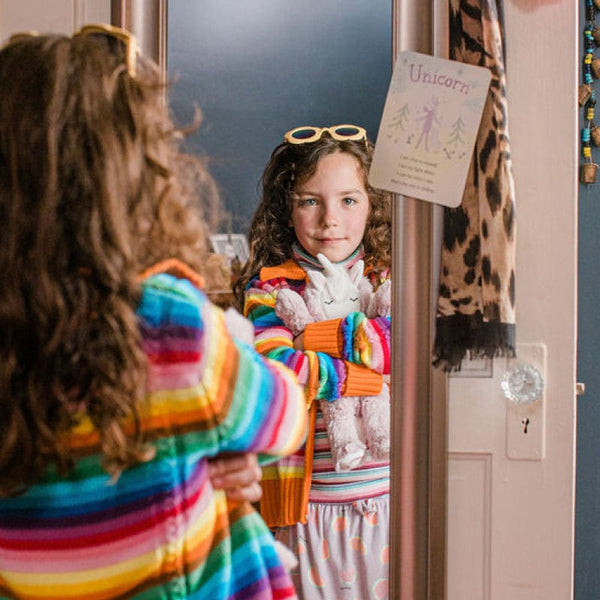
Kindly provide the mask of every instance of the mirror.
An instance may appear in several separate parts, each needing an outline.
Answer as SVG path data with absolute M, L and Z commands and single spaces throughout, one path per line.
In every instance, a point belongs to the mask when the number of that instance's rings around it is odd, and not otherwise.
M 219 234 L 232 234 L 231 246 L 236 242 L 235 236 L 246 233 L 258 201 L 258 183 L 272 151 L 283 139 L 284 132 L 301 125 L 321 126 L 348 123 L 364 126 L 371 140 L 375 141 L 387 93 L 392 66 L 392 0 L 305 0 L 298 2 L 263 0 L 242 3 L 229 0 L 202 0 L 193 2 L 170 2 L 168 8 L 167 39 L 167 71 L 170 82 L 169 103 L 177 125 L 185 125 L 193 119 L 196 104 L 203 113 L 201 129 L 186 140 L 186 151 L 206 157 L 222 193 L 226 213 L 219 224 Z M 213 242 L 213 250 L 223 251 Z
M 258 182 L 272 150 L 282 141 L 285 132 L 299 125 L 331 125 L 350 122 L 365 127 L 371 140 L 375 140 L 387 92 L 391 70 L 392 40 L 392 0 L 304 0 L 300 2 L 261 0 L 240 3 L 229 0 L 203 0 L 191 2 L 170 2 L 168 7 L 167 66 L 169 79 L 173 82 L 169 99 L 177 124 L 184 125 L 192 120 L 196 104 L 204 115 L 199 132 L 188 138 L 186 150 L 209 157 L 210 168 L 220 187 L 227 212 L 219 226 L 222 233 L 246 233 L 258 200 Z

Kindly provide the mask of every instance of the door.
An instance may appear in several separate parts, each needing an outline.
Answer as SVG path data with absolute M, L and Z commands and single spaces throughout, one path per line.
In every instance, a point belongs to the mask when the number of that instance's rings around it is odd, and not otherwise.
M 571 2 L 542 2 L 535 0 L 505 0 L 506 56 L 510 134 L 516 193 L 517 219 L 517 360 L 497 359 L 467 364 L 460 375 L 449 377 L 448 550 L 448 600 L 564 600 L 572 597 L 573 579 L 574 494 L 576 277 L 577 104 L 577 15 Z M 520 406 L 505 398 L 500 384 L 507 370 L 518 363 L 533 365 L 543 377 L 545 391 L 536 403 Z
M 69 34 L 86 23 L 110 23 L 110 0 L 29 0 L 25 1 L 15 0 L 1 0 L 0 5 L 0 42 L 4 42 L 13 32 L 35 30 L 41 33 L 62 33 Z

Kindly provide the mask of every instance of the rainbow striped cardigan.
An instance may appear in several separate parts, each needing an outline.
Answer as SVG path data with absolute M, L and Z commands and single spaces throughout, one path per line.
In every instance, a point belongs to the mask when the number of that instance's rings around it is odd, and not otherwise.
M 51 468 L 44 479 L 19 497 L 0 499 L 0 598 L 96 600 L 114 598 L 157 599 L 277 599 L 297 598 L 289 578 L 278 558 L 270 531 L 249 503 L 228 502 L 221 491 L 213 490 L 207 474 L 207 458 L 229 451 L 254 451 L 279 457 L 297 449 L 305 439 L 307 420 L 303 395 L 294 375 L 277 362 L 265 360 L 250 347 L 230 337 L 225 328 L 222 311 L 210 303 L 189 281 L 162 274 L 146 279 L 138 312 L 144 345 L 149 361 L 149 401 L 141 416 L 143 427 L 157 434 L 155 459 L 124 471 L 115 483 L 101 468 L 97 434 L 85 417 L 67 438 L 80 457 L 72 474 L 62 479 Z
M 258 276 L 251 281 L 245 291 L 244 314 L 252 321 L 255 328 L 255 347 L 261 354 L 281 362 L 294 371 L 303 387 L 309 412 L 310 426 L 306 445 L 296 453 L 264 468 L 262 481 L 263 495 L 260 504 L 261 514 L 270 527 L 284 526 L 306 521 L 313 460 L 316 411 L 315 399 L 335 400 L 343 396 L 380 394 L 384 376 L 390 373 L 390 347 L 391 319 L 387 317 L 367 318 L 363 312 L 352 313 L 344 318 L 311 323 L 306 326 L 303 339 L 304 351 L 296 351 L 293 346 L 293 334 L 276 314 L 275 308 L 278 291 L 287 287 L 302 295 L 307 282 L 307 273 L 295 260 L 289 260 L 281 265 L 262 268 Z M 370 271 L 366 275 L 378 285 L 389 278 L 389 268 L 380 272 Z

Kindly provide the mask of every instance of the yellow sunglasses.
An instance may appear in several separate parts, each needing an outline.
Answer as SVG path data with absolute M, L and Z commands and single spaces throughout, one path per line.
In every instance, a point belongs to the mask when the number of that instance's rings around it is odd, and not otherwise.
M 130 76 L 135 77 L 136 73 L 136 63 L 138 51 L 137 42 L 135 36 L 128 31 L 118 27 L 107 24 L 89 24 L 84 26 L 73 34 L 73 37 L 82 36 L 92 36 L 100 40 L 107 45 L 110 50 L 114 53 L 118 50 L 125 58 L 127 69 Z M 29 37 L 34 37 L 40 34 L 36 31 L 27 31 L 25 32 L 17 32 L 9 37 L 8 44 L 15 43 Z
M 327 132 L 333 139 L 340 141 L 355 141 L 366 140 L 366 130 L 358 126 L 347 124 L 343 124 L 327 127 L 302 126 L 295 128 L 287 132 L 284 136 L 284 140 L 291 144 L 301 144 L 314 142 L 318 140 L 322 137 L 323 133 Z
M 135 36 L 128 31 L 118 27 L 106 24 L 90 24 L 84 26 L 79 30 L 73 34 L 73 37 L 80 36 L 92 36 L 100 39 L 104 38 L 109 48 L 115 53 L 115 43 L 122 46 L 119 50 L 124 54 L 128 73 L 134 78 L 136 74 L 136 63 L 138 51 L 137 42 Z

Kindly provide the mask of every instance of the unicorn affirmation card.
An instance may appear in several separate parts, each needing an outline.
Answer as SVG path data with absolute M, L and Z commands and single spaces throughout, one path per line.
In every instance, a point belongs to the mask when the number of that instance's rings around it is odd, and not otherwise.
M 369 179 L 370 185 L 410 197 L 453 207 L 460 204 L 491 77 L 489 69 L 404 50 L 398 55 L 388 92 L 376 143 Z

